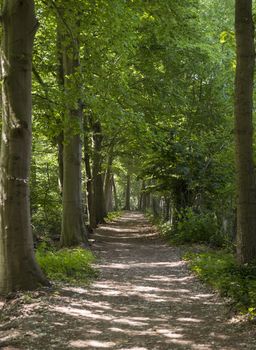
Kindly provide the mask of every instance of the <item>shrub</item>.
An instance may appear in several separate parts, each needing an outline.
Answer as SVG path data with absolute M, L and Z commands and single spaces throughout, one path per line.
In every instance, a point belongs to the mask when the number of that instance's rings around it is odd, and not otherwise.
M 177 223 L 173 227 L 168 223 L 163 223 L 160 227 L 162 234 L 170 238 L 171 242 L 176 244 L 199 243 L 208 243 L 214 246 L 220 247 L 226 244 L 228 239 L 220 230 L 215 216 L 212 212 L 199 213 L 190 208 L 189 208 L 179 215 Z
M 113 211 L 115 212 L 110 212 L 108 213 L 106 218 L 105 219 L 106 222 L 110 222 L 119 218 L 122 214 L 122 212 L 118 211 Z
M 89 251 L 81 248 L 69 249 L 64 249 L 57 251 L 53 250 L 51 251 L 47 250 L 46 244 L 41 244 L 43 245 L 39 246 L 36 252 L 36 258 L 41 268 L 48 278 L 52 280 L 71 282 L 86 282 L 89 278 L 94 277 L 98 274 L 91 264 L 95 261 L 94 255 Z
M 219 291 L 222 296 L 229 297 L 236 309 L 244 313 L 248 313 L 252 317 L 256 316 L 256 265 L 254 264 L 240 266 L 236 263 L 234 255 L 225 251 L 221 250 L 219 251 L 215 251 L 200 253 L 187 253 L 184 258 L 188 260 L 191 268 L 201 279 L 209 284 L 214 288 Z
M 184 243 L 200 243 L 209 242 L 211 237 L 217 234 L 218 228 L 216 221 L 211 213 L 195 213 L 192 209 L 188 209 L 182 215 L 180 220 L 177 224 L 176 229 L 176 237 L 177 241 Z

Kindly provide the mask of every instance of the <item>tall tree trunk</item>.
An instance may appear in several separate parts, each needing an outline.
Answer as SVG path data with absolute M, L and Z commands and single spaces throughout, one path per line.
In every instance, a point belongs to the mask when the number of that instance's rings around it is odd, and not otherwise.
M 146 205 L 146 210 L 151 209 L 151 193 L 146 193 L 145 200 L 146 204 L 145 207 Z
M 237 51 L 237 61 L 235 87 L 235 124 L 236 146 L 237 187 L 238 194 L 237 203 L 237 256 L 238 262 L 242 264 L 249 262 L 256 257 L 256 203 L 255 180 L 253 157 L 253 126 L 252 121 L 253 99 L 253 84 L 255 55 L 254 40 L 254 28 L 252 14 L 252 0 L 236 0 L 236 4 L 235 8 L 236 12 L 235 24 Z
M 141 193 L 139 205 L 139 210 L 144 211 L 146 210 L 146 193 L 144 192 L 146 187 L 145 181 L 143 180 L 142 182 Z
M 63 147 L 64 136 L 62 131 L 58 136 L 57 140 L 58 150 L 58 183 L 60 195 L 62 196 L 63 192 L 63 151 L 64 145 Z
M 112 176 L 112 184 L 114 199 L 114 210 L 118 210 L 118 198 L 116 185 L 115 180 L 114 173 Z
M 35 261 L 33 249 L 33 242 L 31 228 L 29 193 L 29 179 L 31 155 L 31 86 L 32 54 L 34 35 L 37 28 L 37 22 L 34 11 L 34 2 L 30 0 L 10 0 L 4 2 L 2 16 L 3 30 L 1 60 L 3 117 L 2 139 L 0 165 L 0 293 L 4 294 L 19 290 L 30 290 L 47 283 L 41 271 Z
M 159 202 L 161 202 L 158 200 L 160 199 L 154 196 L 152 198 L 152 208 L 154 216 L 157 217 L 159 216 L 160 208 Z
M 102 143 L 103 139 L 101 129 L 101 125 L 99 121 L 93 123 L 92 128 L 93 126 L 93 137 L 94 141 L 93 160 L 93 186 L 94 192 L 95 208 L 96 224 L 104 223 L 104 219 L 107 215 L 106 208 L 103 184 L 102 167 Z
M 112 172 L 113 154 L 113 148 L 111 148 L 109 152 L 108 164 L 107 167 L 105 179 L 104 190 L 105 200 L 106 204 L 106 208 L 107 212 L 109 212 L 113 210 L 113 195 L 112 176 Z
M 170 213 L 171 205 L 171 201 L 170 197 L 165 197 L 165 206 L 164 217 L 164 221 L 167 222 L 170 220 Z
M 93 189 L 93 182 L 92 175 L 90 158 L 91 150 L 89 139 L 89 132 L 86 121 L 84 123 L 84 158 L 86 174 L 87 199 L 88 204 L 89 216 L 89 222 L 90 226 L 92 229 L 96 228 L 96 224 L 95 205 Z
M 131 209 L 130 206 L 131 190 L 131 178 L 130 174 L 127 174 L 126 181 L 126 185 L 125 202 L 125 207 L 124 209 L 129 211 Z
M 61 32 L 61 28 L 58 22 L 57 24 L 57 35 L 56 39 L 57 59 L 58 63 L 57 72 L 57 81 L 60 89 L 63 91 L 65 82 L 64 78 L 63 51 L 63 40 L 65 39 Z M 59 172 L 58 177 L 58 182 L 60 194 L 62 197 L 63 191 L 63 148 L 64 136 L 62 128 L 57 138 L 58 152 L 58 168 Z
M 82 243 L 88 246 L 87 233 L 83 219 L 82 190 L 82 177 L 81 173 L 82 151 L 80 134 L 82 130 L 82 121 L 83 111 L 78 97 L 77 100 L 76 109 L 67 102 L 64 126 L 63 161 L 63 207 L 62 222 L 61 245 L 66 247 L 78 245 Z M 66 35 L 65 40 L 65 44 L 63 48 L 63 69 L 65 80 L 64 84 L 68 102 L 70 98 L 69 95 L 78 94 L 76 84 L 73 79 L 75 74 L 79 71 L 80 67 L 79 56 L 79 41 L 73 37 Z M 73 31 L 73 35 L 78 32 L 76 26 Z M 74 23 L 70 23 L 71 27 L 74 26 Z

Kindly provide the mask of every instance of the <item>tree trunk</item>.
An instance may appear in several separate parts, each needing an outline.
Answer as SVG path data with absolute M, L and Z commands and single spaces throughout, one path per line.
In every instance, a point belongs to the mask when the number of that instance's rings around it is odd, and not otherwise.
M 167 222 L 170 220 L 170 213 L 171 205 L 171 201 L 169 197 L 165 197 L 165 208 L 164 217 L 164 221 Z
M 249 262 L 256 257 L 256 203 L 255 180 L 253 161 L 253 128 L 252 121 L 253 99 L 253 84 L 255 55 L 254 40 L 254 28 L 252 14 L 252 0 L 236 0 L 236 15 L 235 24 L 237 51 L 237 61 L 235 87 L 235 125 L 236 147 L 237 186 L 238 195 L 237 202 L 237 261 L 242 264 Z
M 145 206 L 146 210 L 151 209 L 151 193 L 146 193 L 145 196 Z
M 106 206 L 106 211 L 109 212 L 113 210 L 113 195 L 112 176 L 112 172 L 113 154 L 113 149 L 111 148 L 109 152 L 109 155 L 107 169 L 105 179 L 104 190 Z
M 130 209 L 130 205 L 131 189 L 131 177 L 128 173 L 126 179 L 126 189 L 125 204 L 125 208 L 123 209 L 130 211 L 131 207 Z
M 104 191 L 105 195 L 106 207 L 106 211 L 109 212 L 113 211 L 113 182 L 112 177 L 114 176 L 110 173 L 108 174 L 107 172 L 105 182 L 105 189 Z
M 3 27 L 1 60 L 3 119 L 2 140 L 0 164 L 0 255 L 0 293 L 5 294 L 19 290 L 28 290 L 36 288 L 41 284 L 46 284 L 47 282 L 35 261 L 31 228 L 29 193 L 29 179 L 31 155 L 31 86 L 32 54 L 34 35 L 37 28 L 37 22 L 34 11 L 34 2 L 30 0 L 10 0 L 4 2 L 2 15 Z
M 63 132 L 61 132 L 58 136 L 57 140 L 58 150 L 58 183 L 60 195 L 62 196 L 63 192 L 63 143 L 64 139 Z
M 84 158 L 86 174 L 87 199 L 88 204 L 89 218 L 89 222 L 90 226 L 92 229 L 96 228 L 95 206 L 93 188 L 93 183 L 91 167 L 90 159 L 90 155 L 91 151 L 89 141 L 89 129 L 88 131 L 86 120 L 84 123 Z
M 57 58 L 58 63 L 57 76 L 57 80 L 59 88 L 63 91 L 65 82 L 64 78 L 64 74 L 63 67 L 64 69 L 63 60 L 63 40 L 65 39 L 61 32 L 61 29 L 59 23 L 57 25 L 57 36 L 56 40 Z M 58 152 L 58 168 L 59 172 L 58 177 L 58 182 L 60 194 L 62 197 L 63 191 L 63 147 L 64 137 L 62 128 L 61 126 L 61 130 L 57 138 Z
M 81 173 L 82 151 L 80 134 L 82 130 L 82 119 L 83 111 L 78 97 L 76 107 L 67 103 L 64 124 L 63 162 L 63 208 L 62 221 L 61 246 L 69 247 L 81 244 L 88 245 L 87 233 L 83 219 L 82 190 L 82 177 Z M 69 95 L 78 94 L 76 83 L 73 79 L 75 74 L 79 71 L 80 66 L 79 57 L 79 43 L 75 38 L 71 38 L 67 35 L 65 38 L 65 44 L 63 48 L 63 70 L 65 79 L 64 84 L 68 102 L 70 99 Z M 77 32 L 77 28 L 74 28 L 73 34 Z M 62 32 L 65 33 L 65 28 Z
M 142 184 L 141 193 L 139 205 L 139 209 L 144 212 L 145 210 L 146 212 L 146 195 L 145 191 L 146 185 L 144 180 L 143 179 Z
M 152 198 L 152 205 L 153 215 L 156 217 L 158 217 L 160 212 L 160 207 L 159 202 L 160 204 L 159 198 L 158 198 L 154 196 Z
M 118 210 L 118 198 L 116 185 L 115 180 L 114 173 L 112 176 L 112 185 L 114 197 L 114 210 Z
M 92 128 L 93 126 L 93 137 L 94 141 L 93 160 L 93 181 L 94 197 L 96 224 L 104 223 L 104 219 L 107 215 L 105 201 L 104 190 L 103 186 L 102 165 L 102 141 L 103 139 L 101 129 L 101 125 L 99 121 L 93 123 Z

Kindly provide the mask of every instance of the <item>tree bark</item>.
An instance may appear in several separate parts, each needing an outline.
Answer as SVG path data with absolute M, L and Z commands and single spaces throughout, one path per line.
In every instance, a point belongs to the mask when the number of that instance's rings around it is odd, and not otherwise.
M 126 185 L 125 202 L 125 208 L 123 209 L 130 211 L 131 208 L 130 207 L 131 190 L 131 178 L 130 174 L 127 174 L 126 181 Z
M 84 123 L 84 158 L 86 174 L 86 179 L 87 197 L 89 216 L 89 222 L 90 226 L 92 229 L 96 228 L 96 224 L 95 205 L 93 189 L 93 182 L 92 175 L 90 158 L 91 150 L 89 139 L 89 132 L 86 121 Z
M 159 198 L 158 198 L 153 195 L 152 200 L 152 206 L 153 214 L 156 218 L 157 217 L 159 216 L 160 208 L 159 202 Z
M 96 224 L 104 223 L 104 219 L 107 215 L 106 208 L 103 184 L 102 167 L 102 143 L 103 139 L 101 129 L 101 125 L 99 121 L 93 123 L 92 128 L 93 126 L 93 137 L 94 141 L 93 160 L 93 181 L 94 197 Z
M 79 99 L 79 95 L 74 79 L 74 75 L 80 70 L 79 51 L 79 43 L 76 38 L 66 35 L 63 46 L 63 61 L 64 83 L 65 92 L 67 97 L 67 103 L 64 124 L 63 162 L 63 210 L 62 219 L 61 246 L 69 247 L 81 244 L 89 247 L 88 238 L 88 234 L 83 219 L 82 190 L 82 177 L 81 173 L 82 149 L 80 134 L 82 130 L 82 121 L 83 111 Z M 76 106 L 72 105 L 74 102 L 69 103 L 70 98 L 69 95 L 77 95 Z M 73 34 L 77 33 L 78 29 L 74 27 Z
M 254 28 L 252 14 L 252 0 L 236 0 L 235 10 L 236 10 L 235 20 L 237 64 L 236 70 L 235 89 L 235 128 L 236 150 L 237 188 L 237 259 L 240 264 L 249 262 L 256 257 L 256 203 L 255 180 L 253 157 L 253 126 L 252 121 L 253 99 L 253 83 L 255 55 L 254 40 Z
M 142 182 L 141 192 L 139 206 L 139 210 L 144 211 L 142 212 L 146 211 L 146 195 L 145 191 L 146 185 L 144 179 Z
M 118 198 L 116 185 L 115 180 L 114 173 L 112 176 L 112 184 L 114 199 L 114 210 L 118 210 Z
M 64 75 L 63 54 L 63 42 L 64 38 L 61 32 L 61 29 L 59 23 L 57 23 L 57 35 L 56 39 L 57 59 L 58 66 L 57 69 L 57 80 L 59 88 L 63 91 L 65 82 Z M 63 147 L 64 137 L 62 127 L 61 125 L 60 132 L 57 138 L 58 152 L 58 168 L 59 172 L 58 177 L 58 182 L 60 194 L 62 197 L 63 191 Z
M 63 143 L 64 139 L 63 132 L 61 132 L 58 136 L 57 140 L 58 150 L 58 183 L 60 195 L 62 196 L 63 192 L 63 147 L 64 149 Z
M 164 217 L 164 221 L 167 222 L 170 220 L 170 213 L 171 205 L 171 201 L 170 197 L 165 197 L 165 208 Z
M 107 167 L 106 174 L 105 178 L 104 191 L 106 206 L 106 211 L 109 212 L 113 210 L 113 195 L 112 172 L 113 154 L 113 148 L 111 148 L 109 152 L 108 164 Z
M 10 0 L 4 2 L 2 16 L 3 29 L 1 61 L 2 85 L 3 120 L 0 171 L 0 293 L 5 294 L 19 290 L 28 290 L 36 288 L 41 284 L 48 284 L 35 260 L 31 227 L 29 192 L 29 180 L 31 156 L 31 111 L 32 107 L 31 92 L 32 54 L 34 37 L 37 27 L 37 21 L 35 17 L 33 0 Z

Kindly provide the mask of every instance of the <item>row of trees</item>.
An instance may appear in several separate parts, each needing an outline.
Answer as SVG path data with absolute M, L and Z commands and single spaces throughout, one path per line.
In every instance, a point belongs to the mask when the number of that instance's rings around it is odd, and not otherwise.
M 235 43 L 233 27 L 234 11 L 232 0 L 219 3 L 203 0 L 152 2 L 142 1 L 104 1 L 36 0 L 36 11 L 32 0 L 4 0 L 2 8 L 2 78 L 3 82 L 0 207 L 0 292 L 5 293 L 20 289 L 31 289 L 47 282 L 34 260 L 32 233 L 35 241 L 42 239 L 59 241 L 62 247 L 81 245 L 88 247 L 88 233 L 103 221 L 107 213 L 114 209 L 129 209 L 152 210 L 154 214 L 175 225 L 188 209 L 198 213 L 211 212 L 225 232 L 234 231 L 235 213 L 237 207 L 238 260 L 242 263 L 255 258 L 254 222 L 254 181 L 252 151 L 252 85 L 254 53 L 251 2 L 246 0 L 236 0 L 237 63 L 236 116 L 238 188 L 239 199 L 236 207 L 235 197 L 233 123 L 233 80 L 235 68 Z M 30 118 L 33 101 L 33 124 Z

